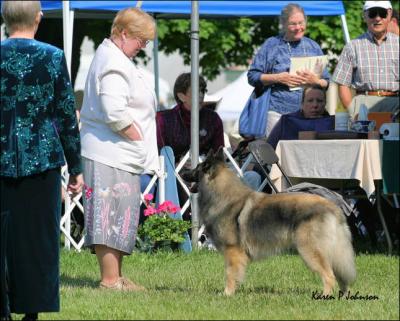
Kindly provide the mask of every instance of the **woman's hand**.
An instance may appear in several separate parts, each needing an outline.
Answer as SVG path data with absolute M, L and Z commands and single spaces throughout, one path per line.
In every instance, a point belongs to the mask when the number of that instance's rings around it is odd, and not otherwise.
M 291 74 L 287 72 L 282 72 L 284 73 L 277 74 L 277 82 L 288 86 L 289 87 L 295 87 L 300 86 L 305 83 L 305 78 L 301 76 L 293 74 Z
M 320 84 L 320 79 L 318 75 L 308 70 L 305 70 L 301 71 L 297 71 L 296 73 L 300 78 L 301 76 L 302 81 L 301 85 L 316 85 Z
M 70 175 L 69 177 L 69 181 L 67 186 L 67 190 L 71 195 L 72 193 L 72 198 L 76 196 L 78 194 L 82 192 L 82 189 L 84 184 L 83 175 L 81 174 L 77 174 L 79 175 Z
M 143 136 L 142 135 L 139 127 L 134 123 L 132 123 L 132 124 L 126 127 L 119 131 L 120 134 L 124 137 L 130 140 L 134 141 L 138 141 L 143 140 Z

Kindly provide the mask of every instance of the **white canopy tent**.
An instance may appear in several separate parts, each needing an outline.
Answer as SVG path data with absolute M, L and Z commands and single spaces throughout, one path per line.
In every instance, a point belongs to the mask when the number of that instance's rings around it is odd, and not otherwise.
M 219 97 L 221 99 L 216 108 L 216 110 L 219 115 L 224 122 L 229 121 L 234 121 L 238 119 L 242 110 L 246 103 L 248 98 L 254 89 L 248 82 L 247 77 L 247 71 L 245 71 L 235 80 L 222 89 L 214 93 L 213 96 Z

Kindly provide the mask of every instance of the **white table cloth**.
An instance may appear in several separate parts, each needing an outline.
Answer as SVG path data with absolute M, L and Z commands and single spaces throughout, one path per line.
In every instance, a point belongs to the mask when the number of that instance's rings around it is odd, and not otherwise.
M 283 140 L 279 142 L 276 149 L 276 153 L 280 160 L 280 164 L 285 172 L 289 177 L 310 178 L 335 179 L 358 179 L 360 187 L 364 189 L 369 197 L 374 192 L 375 188 L 374 180 L 382 180 L 380 146 L 380 140 L 357 139 L 352 140 Z M 274 165 L 271 170 L 270 176 L 280 191 L 286 187 L 282 181 L 282 176 L 278 168 Z

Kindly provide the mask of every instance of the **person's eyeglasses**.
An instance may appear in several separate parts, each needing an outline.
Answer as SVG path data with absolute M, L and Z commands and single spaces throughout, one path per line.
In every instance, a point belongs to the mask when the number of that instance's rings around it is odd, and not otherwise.
M 293 22 L 289 22 L 288 25 L 289 27 L 293 27 L 298 26 L 304 27 L 306 23 L 305 21 L 300 21 L 302 22 L 296 22 L 298 23 Z
M 146 46 L 149 44 L 150 40 L 144 40 L 139 38 L 135 38 L 138 40 L 139 44 L 141 47 Z
M 386 18 L 388 13 L 387 9 L 382 8 L 378 7 L 375 7 L 368 10 L 368 17 L 371 19 L 375 18 L 378 14 L 380 18 Z

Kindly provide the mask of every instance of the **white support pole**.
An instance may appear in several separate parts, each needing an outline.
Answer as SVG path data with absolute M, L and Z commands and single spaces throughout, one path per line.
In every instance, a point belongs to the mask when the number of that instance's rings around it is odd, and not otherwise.
M 65 234 L 71 235 L 71 208 L 70 210 L 71 204 L 71 198 L 67 191 L 68 190 L 65 190 L 64 197 L 64 215 L 66 215 L 64 224 Z M 64 247 L 68 250 L 70 250 L 71 244 L 71 243 L 68 237 L 65 237 Z M 66 170 L 65 173 L 65 182 L 68 183 L 69 179 L 69 174 Z M 61 225 L 60 229 L 62 227 L 62 223 Z
M 70 1 L 62 1 L 63 5 L 63 45 L 68 71 L 71 77 L 72 50 L 73 35 L 74 17 L 74 11 L 70 9 Z
M 158 34 L 156 30 L 156 33 L 153 44 L 153 49 L 154 69 L 154 86 L 157 99 L 157 105 L 158 103 L 157 110 L 160 104 L 159 85 L 159 65 L 158 54 L 159 50 L 158 41 Z M 156 22 L 157 24 L 157 19 Z
M 191 122 L 191 168 L 193 169 L 197 166 L 199 157 L 199 1 L 191 1 L 191 91 L 192 95 Z M 191 197 L 192 225 L 192 249 L 198 249 L 198 239 L 197 241 L 199 226 L 199 221 L 198 194 L 192 192 Z
M 160 168 L 162 172 L 162 173 L 158 179 L 158 187 L 159 199 L 159 203 L 162 204 L 165 200 L 165 184 L 166 174 L 167 176 L 165 169 L 165 161 L 164 156 L 161 155 L 159 156 Z
M 342 27 L 345 39 L 345 42 L 346 44 L 350 42 L 350 37 L 347 24 L 346 18 L 344 14 L 342 14 L 341 16 L 340 14 L 341 19 Z

